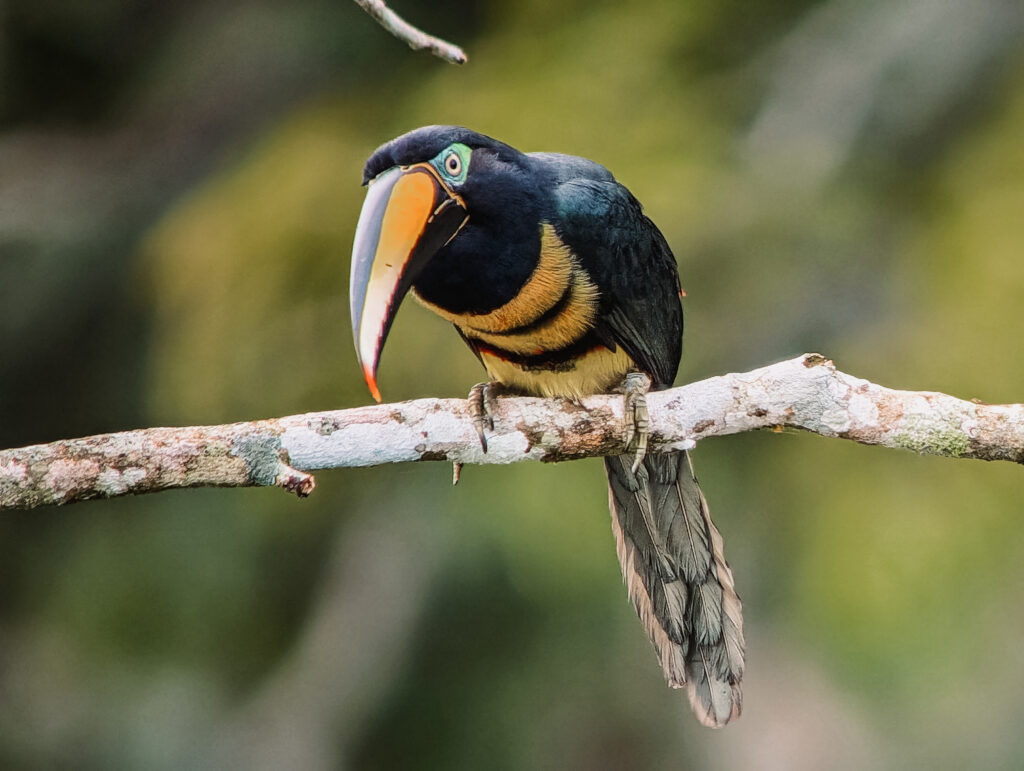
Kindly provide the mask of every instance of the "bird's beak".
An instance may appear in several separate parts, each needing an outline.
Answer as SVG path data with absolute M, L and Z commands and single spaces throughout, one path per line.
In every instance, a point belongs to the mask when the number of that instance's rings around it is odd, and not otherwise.
M 393 167 L 371 181 L 356 230 L 351 268 L 350 297 L 353 330 L 357 355 L 372 395 L 380 403 L 381 398 L 376 382 L 376 373 L 383 346 L 401 301 L 429 259 L 452 238 L 468 219 L 464 201 L 443 183 L 431 165 L 422 163 L 406 167 Z

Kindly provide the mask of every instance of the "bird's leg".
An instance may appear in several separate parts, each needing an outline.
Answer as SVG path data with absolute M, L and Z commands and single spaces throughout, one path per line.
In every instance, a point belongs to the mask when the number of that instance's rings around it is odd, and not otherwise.
M 486 432 L 494 429 L 493 415 L 496 399 L 502 388 L 501 384 L 495 381 L 474 384 L 468 396 L 470 414 L 481 443 L 482 450 L 485 454 L 488 449 Z
M 646 456 L 650 427 L 650 423 L 646 400 L 646 395 L 651 385 L 651 378 L 643 372 L 630 372 L 625 377 L 620 387 L 625 396 L 625 412 L 626 430 L 625 443 L 628 451 L 635 453 L 631 471 L 635 474 Z

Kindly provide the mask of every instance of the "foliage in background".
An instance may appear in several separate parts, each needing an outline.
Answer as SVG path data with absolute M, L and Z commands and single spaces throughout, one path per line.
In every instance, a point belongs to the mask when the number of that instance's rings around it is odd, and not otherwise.
M 1019 52 L 1024 22 L 999 0 L 976 3 L 969 17 L 932 0 L 873 3 L 490 3 L 471 12 L 460 3 L 397 7 L 408 19 L 467 47 L 471 63 L 458 69 L 409 52 L 345 3 L 209 3 L 174 6 L 113 0 L 70 18 L 56 4 L 21 1 L 2 16 L 4 36 L 0 144 L 0 440 L 6 446 L 138 425 L 219 422 L 358 404 L 368 400 L 352 351 L 347 306 L 348 249 L 361 202 L 360 165 L 377 144 L 419 124 L 459 122 L 528 150 L 570 151 L 605 163 L 644 203 L 675 249 L 688 297 L 683 380 L 751 367 L 813 349 L 835 357 L 844 369 L 895 387 L 934 389 L 995 402 L 1024 400 L 1024 365 L 1015 354 L 1024 284 L 1024 89 Z M 1020 469 L 924 458 L 785 433 L 705 442 L 694 455 L 751 619 L 747 707 L 740 723 L 716 734 L 697 728 L 679 694 L 667 690 L 620 585 L 599 464 L 467 469 L 457 489 L 441 464 L 320 474 L 316 495 L 304 503 L 270 491 L 193 491 L 18 515 L 1 520 L 0 759 L 5 767 L 178 767 L 189 764 L 241 767 L 762 767 L 766 752 L 782 768 L 1020 764 L 1024 751 L 1014 719 L 1024 706 L 1022 539 L 1016 538 Z M 412 304 L 401 312 L 382 364 L 380 384 L 387 400 L 464 393 L 482 374 L 449 326 Z

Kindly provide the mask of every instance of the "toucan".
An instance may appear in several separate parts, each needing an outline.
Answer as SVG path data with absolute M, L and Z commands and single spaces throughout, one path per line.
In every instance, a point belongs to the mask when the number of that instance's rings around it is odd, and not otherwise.
M 683 323 L 677 263 L 666 240 L 633 195 L 600 164 L 575 156 L 545 152 L 523 153 L 506 144 L 461 126 L 426 126 L 400 136 L 380 146 L 365 163 L 362 182 L 369 187 L 354 236 L 350 294 L 353 331 L 358 358 L 371 393 L 380 402 L 376 376 L 382 349 L 402 299 L 408 294 L 452 324 L 483 365 L 496 392 L 579 399 L 590 394 L 622 392 L 634 407 L 634 453 L 605 458 L 616 550 L 629 596 L 654 646 L 669 686 L 687 688 L 696 715 L 704 724 L 718 728 L 741 714 L 744 658 L 741 605 L 718 533 L 686 452 L 645 453 L 644 389 L 670 387 L 680 364 Z M 475 387 L 470 397 L 482 400 L 485 413 L 488 393 Z

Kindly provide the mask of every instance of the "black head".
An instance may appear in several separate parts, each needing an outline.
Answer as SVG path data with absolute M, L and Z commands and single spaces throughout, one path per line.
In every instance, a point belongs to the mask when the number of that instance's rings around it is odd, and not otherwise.
M 506 302 L 532 271 L 538 256 L 542 213 L 550 196 L 530 157 L 501 142 L 465 128 L 453 126 L 427 126 L 405 134 L 379 147 L 365 164 L 363 182 L 370 186 L 356 233 L 351 276 L 351 306 L 356 345 L 371 390 L 377 396 L 374 378 L 381 349 L 399 304 L 412 285 L 424 299 L 454 312 L 483 312 Z
M 451 145 L 462 144 L 471 150 L 486 149 L 492 155 L 506 163 L 516 163 L 524 156 L 519 151 L 490 137 L 460 126 L 431 125 L 419 128 L 402 135 L 380 146 L 370 157 L 364 166 L 363 177 L 364 185 L 392 167 L 407 166 L 432 159 Z
M 419 128 L 398 137 L 381 146 L 373 153 L 364 166 L 363 184 L 367 184 L 381 174 L 392 168 L 432 162 L 453 192 L 457 193 L 469 214 L 469 225 L 475 228 L 489 224 L 493 237 L 505 239 L 513 237 L 516 223 L 521 222 L 523 214 L 536 208 L 534 202 L 537 197 L 539 181 L 529 157 L 513 147 L 480 133 L 458 126 L 435 125 Z M 447 176 L 443 153 L 456 147 L 464 162 L 461 177 Z M 518 214 L 514 219 L 508 216 L 511 211 Z

